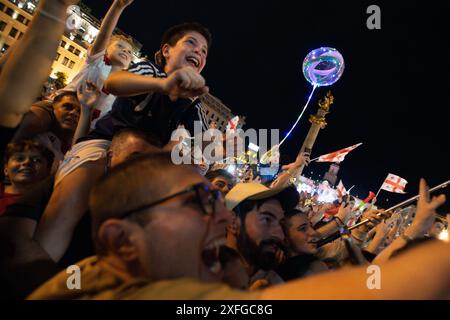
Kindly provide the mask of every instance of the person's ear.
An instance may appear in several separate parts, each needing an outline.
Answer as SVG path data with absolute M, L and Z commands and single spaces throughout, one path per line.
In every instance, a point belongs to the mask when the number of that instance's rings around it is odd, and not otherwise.
M 98 240 L 105 249 L 106 252 L 110 252 L 119 257 L 123 260 L 129 262 L 137 260 L 139 257 L 139 249 L 134 240 L 135 238 L 130 236 L 136 231 L 137 225 L 131 223 L 124 220 L 111 219 L 104 222 L 100 227 L 98 233 Z
M 6 177 L 7 179 L 8 175 L 8 170 L 6 166 L 6 165 L 5 163 L 4 172 L 4 177 Z
M 240 224 L 241 223 L 239 218 L 237 217 L 236 213 L 233 212 L 232 215 L 231 222 L 227 227 L 227 232 L 234 235 L 235 237 L 239 236 Z
M 169 59 L 170 53 L 170 45 L 167 43 L 165 44 L 161 47 L 161 52 L 166 61 L 167 61 L 168 57 Z

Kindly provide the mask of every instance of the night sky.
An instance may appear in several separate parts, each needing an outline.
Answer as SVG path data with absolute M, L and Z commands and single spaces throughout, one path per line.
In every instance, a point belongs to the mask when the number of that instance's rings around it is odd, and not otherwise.
M 212 94 L 221 99 L 234 113 L 247 116 L 247 128 L 277 128 L 286 133 L 299 114 L 312 87 L 304 78 L 301 68 L 304 57 L 313 49 L 324 46 L 334 47 L 341 52 L 345 60 L 345 70 L 341 79 L 333 86 L 319 88 L 301 122 L 281 150 L 287 160 L 294 160 L 310 126 L 308 116 L 317 110 L 317 100 L 323 97 L 327 90 L 331 90 L 336 99 L 327 118 L 328 126 L 320 132 L 312 153 L 312 158 L 361 142 L 362 146 L 349 154 L 341 166 L 339 176 L 347 188 L 356 184 L 353 193 L 363 199 L 370 190 L 376 192 L 389 172 L 408 179 L 407 195 L 399 195 L 381 191 L 378 204 L 385 206 L 392 205 L 416 194 L 420 176 L 425 177 L 432 186 L 450 179 L 448 76 L 450 72 L 450 65 L 447 48 L 450 40 L 450 14 L 443 1 L 422 1 L 415 3 L 408 1 L 258 1 L 199 1 L 175 0 L 153 1 L 136 0 L 126 10 L 119 22 L 119 28 L 131 35 L 143 44 L 143 53 L 151 57 L 158 48 L 162 33 L 169 27 L 180 22 L 197 21 L 208 27 L 213 35 L 213 44 L 203 73 Z M 370 30 L 366 27 L 367 7 L 375 3 L 381 7 L 381 30 Z M 93 15 L 100 18 L 106 13 L 111 1 L 85 0 Z M 328 170 L 329 163 L 313 163 L 304 172 L 308 177 L 319 178 Z

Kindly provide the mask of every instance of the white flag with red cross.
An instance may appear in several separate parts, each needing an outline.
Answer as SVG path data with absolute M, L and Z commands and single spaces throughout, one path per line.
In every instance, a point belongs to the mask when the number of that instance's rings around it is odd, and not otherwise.
M 334 152 L 327 154 L 321 156 L 314 160 L 317 160 L 317 162 L 335 162 L 339 163 L 342 162 L 347 154 L 361 145 L 363 143 L 359 143 L 354 145 Z
M 226 131 L 231 133 L 235 133 L 239 122 L 239 116 L 236 116 L 234 117 L 228 121 L 226 128 Z
M 389 173 L 382 186 L 381 185 L 381 189 L 387 191 L 396 193 L 400 193 L 405 194 L 404 190 L 408 181 L 396 175 L 392 174 Z
M 343 184 L 341 179 L 340 181 L 336 188 L 337 195 L 339 199 L 343 199 L 341 198 L 347 194 L 347 192 L 344 185 Z

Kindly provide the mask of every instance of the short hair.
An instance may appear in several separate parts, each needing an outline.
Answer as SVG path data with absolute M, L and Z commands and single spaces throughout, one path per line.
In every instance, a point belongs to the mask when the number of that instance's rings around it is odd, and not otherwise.
M 78 97 L 76 92 L 74 91 L 64 91 L 60 93 L 53 98 L 53 103 L 55 103 L 59 102 L 66 96 L 70 96 L 74 98 L 78 101 Z
M 109 44 L 113 43 L 115 41 L 119 41 L 121 40 L 128 43 L 133 49 L 134 47 L 134 43 L 133 39 L 129 36 L 116 34 L 117 35 L 112 35 L 110 39 Z
M 16 153 L 32 150 L 38 151 L 47 161 L 47 166 L 49 169 L 52 165 L 54 158 L 54 154 L 48 149 L 42 145 L 38 143 L 31 140 L 25 140 L 17 142 L 11 143 L 7 145 L 4 156 L 4 164 L 6 165 L 10 158 Z
M 97 233 L 99 228 L 106 220 L 115 218 L 120 219 L 126 211 L 136 208 L 140 206 L 157 200 L 167 195 L 167 193 L 172 187 L 173 180 L 167 178 L 170 170 L 180 170 L 181 167 L 173 164 L 170 157 L 170 152 L 162 152 L 157 154 L 147 155 L 142 155 L 120 164 L 112 169 L 95 183 L 90 192 L 89 201 L 89 209 L 92 219 L 92 233 L 97 253 L 101 255 L 105 251 L 99 243 Z M 182 166 L 185 170 L 189 170 L 187 166 Z M 165 172 L 164 176 L 160 173 Z
M 291 218 L 298 215 L 306 215 L 306 213 L 296 208 L 293 209 L 285 211 L 284 216 L 280 223 L 282 227 L 285 234 L 287 234 L 288 229 L 291 227 Z
M 173 47 L 186 33 L 193 31 L 197 32 L 203 36 L 207 40 L 208 50 L 210 49 L 212 42 L 212 36 L 209 30 L 198 22 L 188 22 L 173 26 L 167 30 L 165 32 L 162 37 L 160 48 L 155 54 L 155 62 L 163 67 L 166 63 L 165 59 L 162 54 L 162 48 L 166 43 Z
M 146 133 L 140 130 L 131 128 L 124 128 L 115 133 L 112 138 L 111 149 L 121 148 L 121 146 L 128 137 L 133 136 L 139 138 L 143 140 L 149 144 L 158 148 L 162 148 L 162 144 L 160 140 L 157 136 L 150 133 Z
M 233 210 L 236 214 L 236 216 L 240 218 L 242 222 L 243 221 L 245 220 L 247 214 L 256 207 L 258 209 L 264 202 L 268 200 L 269 199 L 263 199 L 261 200 L 245 200 L 233 208 Z
M 221 176 L 232 182 L 234 184 L 236 183 L 236 179 L 235 178 L 232 174 L 227 171 L 223 169 L 215 169 L 217 170 L 212 170 L 208 171 L 205 175 L 205 178 L 211 182 L 217 177 Z

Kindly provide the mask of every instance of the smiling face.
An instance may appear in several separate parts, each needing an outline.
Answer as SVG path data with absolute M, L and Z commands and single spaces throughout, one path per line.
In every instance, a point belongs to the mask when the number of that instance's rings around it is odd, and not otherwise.
M 64 130 L 75 131 L 77 126 L 80 114 L 80 104 L 77 98 L 72 95 L 64 95 L 60 100 L 53 103 L 53 111 L 60 128 Z
M 202 71 L 206 64 L 206 60 L 208 52 L 208 44 L 206 39 L 199 33 L 195 31 L 191 31 L 186 33 L 178 40 L 174 46 L 165 43 L 162 47 L 162 53 L 165 59 L 166 63 L 164 68 L 166 73 L 168 73 L 186 66 L 190 66 L 199 73 Z
M 233 181 L 231 181 L 225 177 L 223 176 L 216 176 L 211 182 L 212 185 L 215 189 L 220 191 L 224 197 L 228 194 L 228 192 L 232 189 L 234 185 Z
M 46 177 L 49 172 L 47 161 L 40 151 L 33 149 L 30 149 L 12 154 L 9 158 L 4 169 L 4 173 L 9 179 L 12 185 L 22 185 L 20 186 L 30 185 L 30 186 Z
M 128 68 L 131 62 L 132 58 L 132 52 L 133 52 L 131 44 L 128 42 L 119 38 L 119 39 L 112 40 L 107 49 L 106 54 L 110 61 L 112 66 L 118 66 L 123 69 Z
M 226 225 L 230 222 L 231 213 L 224 207 L 222 198 L 216 201 L 215 216 L 204 216 L 194 191 L 169 200 L 154 208 L 150 221 L 143 230 L 143 237 L 146 249 L 145 259 L 146 269 L 151 270 L 153 275 L 163 279 L 182 277 L 192 277 L 207 281 L 218 281 L 222 276 L 222 268 L 219 261 L 219 248 L 226 244 Z M 178 184 L 167 194 L 173 194 L 199 182 L 205 182 L 204 178 L 193 172 L 184 172 L 181 179 L 177 174 Z M 208 207 L 208 193 L 200 194 L 203 203 Z
M 126 219 L 115 219 L 105 221 L 99 229 L 99 238 L 103 246 L 107 247 L 109 252 L 123 260 L 123 252 L 135 252 L 134 256 L 127 253 L 126 264 L 138 266 L 139 276 L 145 276 L 157 280 L 189 277 L 206 281 L 219 281 L 223 275 L 219 259 L 219 248 L 226 243 L 226 225 L 230 222 L 231 212 L 226 209 L 221 198 L 217 199 L 215 203 L 215 215 L 204 215 L 196 191 L 189 191 L 162 202 Z M 180 192 L 198 183 L 209 183 L 193 168 L 170 165 L 157 169 L 165 171 L 164 180 L 156 182 L 157 177 L 147 175 L 144 168 L 148 168 L 149 163 L 134 173 L 126 172 L 127 179 L 142 180 L 131 187 L 139 191 L 126 190 L 122 187 L 113 192 L 128 192 L 134 194 L 129 202 L 149 203 L 148 195 L 153 189 L 146 187 L 149 183 L 165 189 L 157 198 L 160 199 Z M 202 204 L 209 213 L 210 209 L 209 195 L 206 191 L 200 190 L 199 195 Z M 137 224 L 129 220 L 134 217 L 144 219 L 143 223 Z M 146 195 L 144 199 L 134 198 L 138 194 Z M 117 243 L 117 245 L 108 245 L 108 243 Z M 113 232 L 120 228 L 121 232 Z M 132 160 L 128 165 L 134 164 Z M 122 197 L 116 193 L 116 197 Z M 136 159 L 135 163 L 141 159 Z
M 317 246 L 313 242 L 317 237 L 317 233 L 312 227 L 308 219 L 306 214 L 297 214 L 288 218 L 287 222 L 288 228 L 287 227 L 286 237 L 290 246 L 292 253 L 296 255 L 301 254 L 317 254 Z

